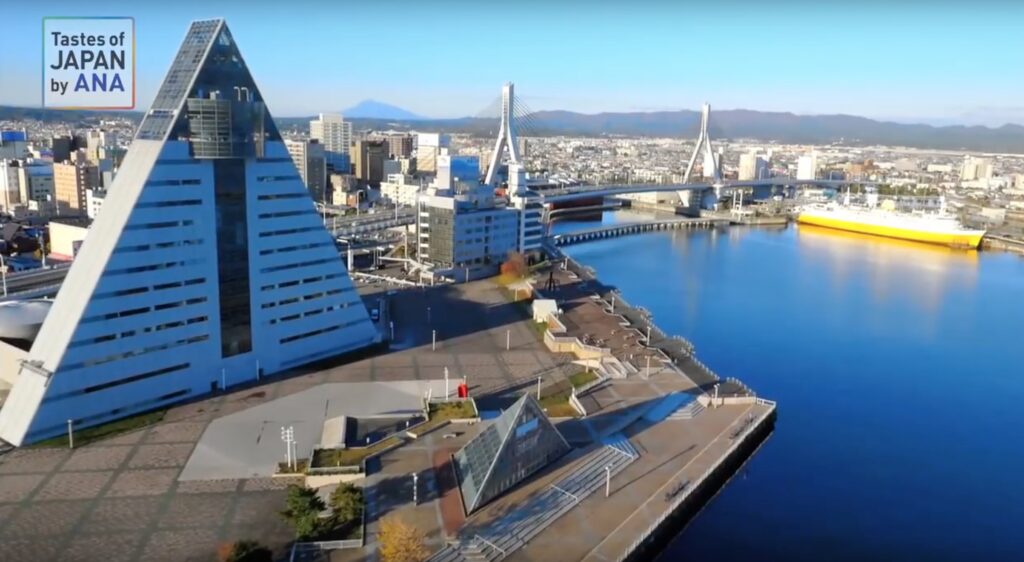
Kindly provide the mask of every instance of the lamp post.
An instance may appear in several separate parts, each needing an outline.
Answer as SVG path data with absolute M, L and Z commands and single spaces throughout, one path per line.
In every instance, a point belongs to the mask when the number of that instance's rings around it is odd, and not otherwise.
M 444 400 L 447 401 L 449 396 L 449 372 L 448 367 L 445 367 L 444 370 L 445 392 Z
M 612 466 L 608 465 L 605 467 L 606 473 L 606 498 L 610 496 L 610 471 L 611 467 Z
M 69 418 L 67 421 L 68 435 L 69 448 L 72 449 L 74 448 L 73 437 L 73 420 Z
M 510 330 L 506 330 L 506 351 L 510 350 Z
M 537 400 L 539 401 L 541 398 L 541 383 L 542 377 L 538 375 L 537 382 Z
M 294 441 L 294 433 L 293 426 L 283 427 L 282 425 L 281 430 L 281 439 L 286 445 L 286 465 L 290 468 L 294 469 L 294 459 L 292 453 L 292 445 Z
M 418 506 L 418 473 L 414 472 L 412 476 L 413 478 L 413 504 Z
M 432 329 L 432 351 L 436 351 L 436 329 Z

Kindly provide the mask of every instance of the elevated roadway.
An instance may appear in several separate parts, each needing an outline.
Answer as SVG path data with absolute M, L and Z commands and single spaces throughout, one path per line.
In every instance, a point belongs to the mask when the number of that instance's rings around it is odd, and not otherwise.
M 561 189 L 534 191 L 533 194 L 543 203 L 556 203 L 598 197 L 612 197 L 637 193 L 701 191 L 719 190 L 724 191 L 743 188 L 783 187 L 805 185 L 839 188 L 849 185 L 877 185 L 876 181 L 858 180 L 800 180 L 788 177 L 776 177 L 758 180 L 726 181 L 711 183 L 667 184 L 643 184 L 574 186 Z

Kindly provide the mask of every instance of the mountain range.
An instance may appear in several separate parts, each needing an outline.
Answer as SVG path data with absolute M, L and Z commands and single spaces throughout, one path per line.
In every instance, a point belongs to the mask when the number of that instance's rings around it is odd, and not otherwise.
M 1011 153 L 1024 153 L 1024 126 L 1010 124 L 995 128 L 980 126 L 938 126 L 889 122 L 848 115 L 799 115 L 791 113 L 744 110 L 722 110 L 711 113 L 710 133 L 713 139 L 747 139 L 803 144 L 884 145 L 934 149 Z M 526 123 L 530 124 L 519 132 L 524 135 L 548 136 L 553 135 L 695 137 L 699 123 L 699 112 L 690 110 L 647 112 L 613 112 L 589 114 L 558 110 L 534 112 Z M 398 107 L 367 99 L 342 113 L 360 129 L 435 130 L 484 135 L 496 134 L 498 126 L 497 118 L 428 119 Z M 141 112 L 105 112 L 54 110 L 0 106 L 0 121 L 30 118 L 46 121 L 65 121 L 84 126 L 103 118 L 117 117 L 141 118 Z M 306 128 L 311 117 L 276 118 L 279 126 Z

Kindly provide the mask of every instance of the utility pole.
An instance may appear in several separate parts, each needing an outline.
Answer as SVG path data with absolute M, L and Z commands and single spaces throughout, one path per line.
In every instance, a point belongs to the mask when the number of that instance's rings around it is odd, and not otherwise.
M 281 430 L 281 439 L 286 445 L 286 465 L 294 470 L 294 459 L 292 453 L 292 444 L 294 440 L 294 435 L 293 426 L 283 427 L 282 425 Z

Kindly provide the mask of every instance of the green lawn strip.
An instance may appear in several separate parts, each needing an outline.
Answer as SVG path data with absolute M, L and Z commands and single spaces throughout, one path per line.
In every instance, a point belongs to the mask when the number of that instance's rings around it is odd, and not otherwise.
M 362 461 L 369 457 L 390 447 L 401 443 L 402 439 L 397 436 L 393 436 L 366 447 L 342 449 L 317 449 L 313 455 L 312 466 L 316 468 L 344 466 L 354 466 L 361 465 Z
M 457 400 L 441 403 L 431 403 L 429 415 L 431 421 L 435 420 L 462 419 L 476 418 L 478 415 L 472 401 L 466 400 Z
M 562 380 L 543 388 L 541 395 L 540 404 L 550 417 L 578 417 L 579 413 L 576 409 L 572 407 L 569 401 L 573 388 L 569 380 Z
M 300 475 L 305 473 L 308 467 L 309 459 L 297 459 L 295 465 L 297 466 L 294 470 L 284 462 L 279 462 L 277 468 L 277 474 L 293 474 Z
M 574 388 L 578 388 L 582 387 L 598 378 L 597 374 L 589 369 L 572 375 L 569 378 L 570 383 Z
M 74 431 L 73 439 L 75 447 L 82 446 L 100 440 L 142 428 L 160 422 L 168 410 L 159 410 L 125 418 L 104 424 Z M 29 445 L 34 448 L 57 447 L 67 447 L 69 442 L 66 434 Z
M 418 435 L 423 435 L 452 419 L 470 419 L 477 418 L 478 414 L 473 405 L 473 403 L 467 400 L 454 401 L 441 403 L 434 403 L 430 405 L 429 420 L 409 430 Z

